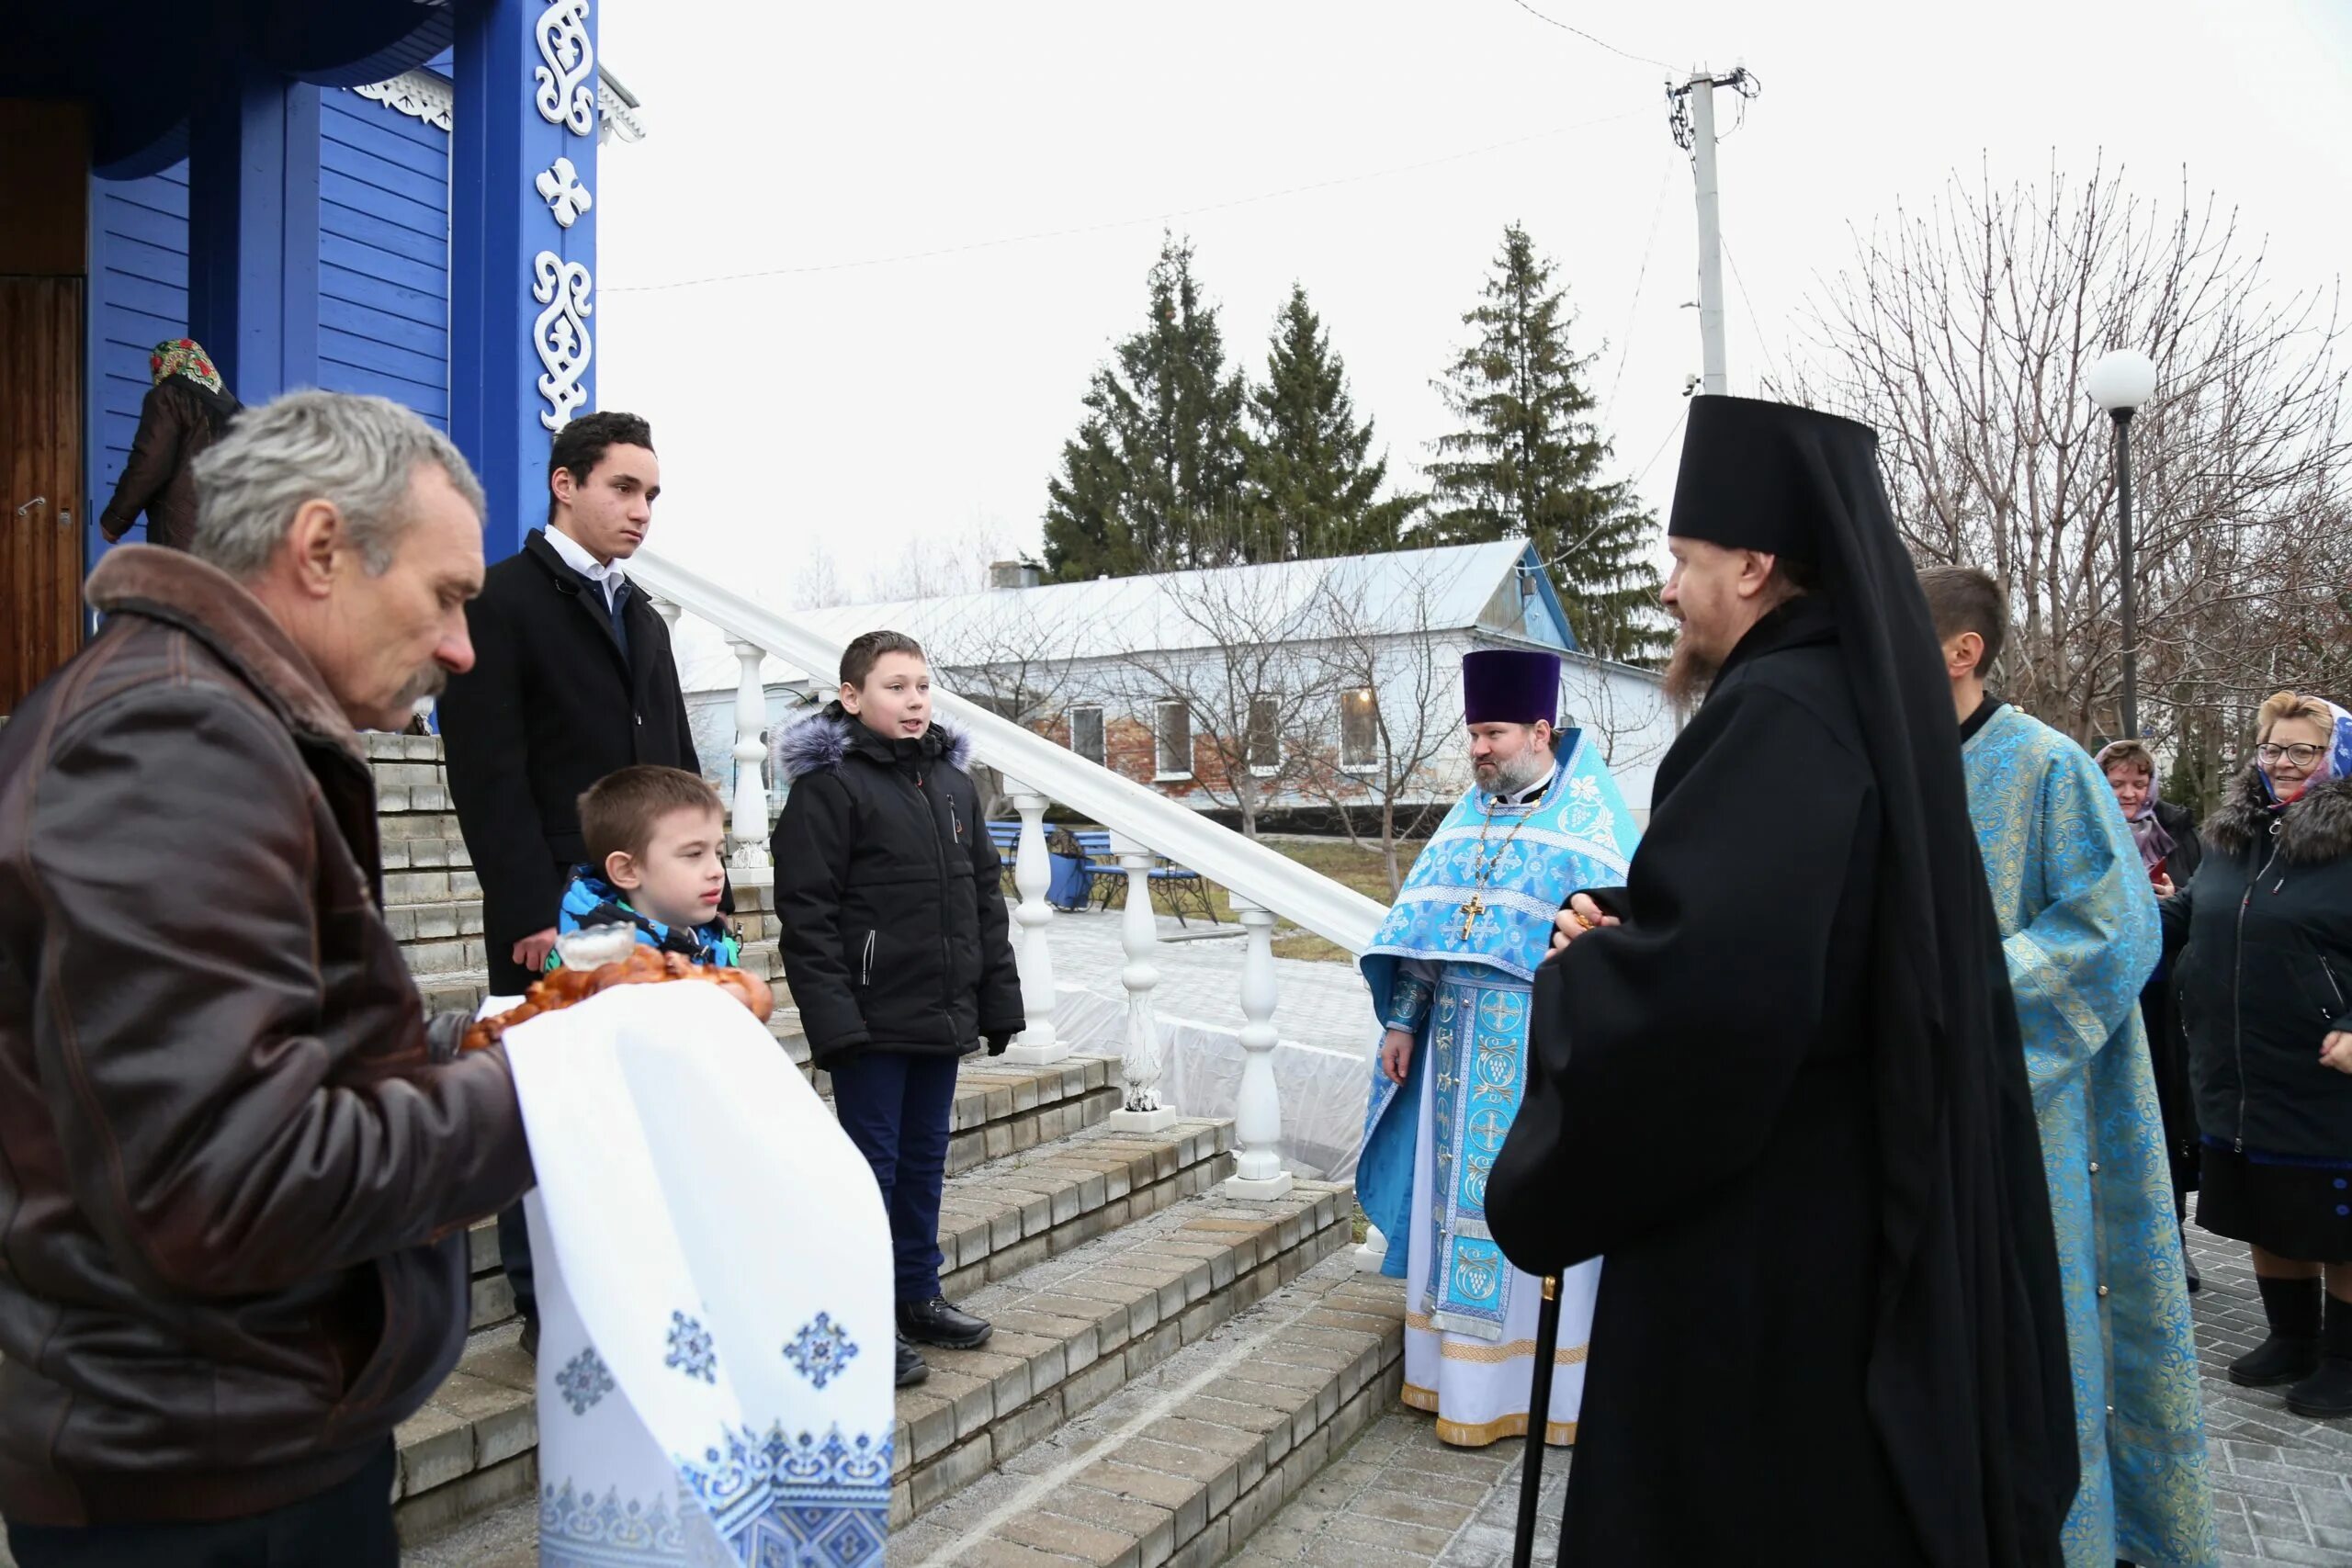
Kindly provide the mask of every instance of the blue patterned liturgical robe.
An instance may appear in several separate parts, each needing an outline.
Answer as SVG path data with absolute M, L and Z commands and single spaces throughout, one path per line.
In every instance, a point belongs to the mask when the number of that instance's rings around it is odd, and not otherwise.
M 1508 1264 L 1485 1224 L 1485 1181 L 1521 1102 L 1528 1048 L 1528 1005 L 1533 969 L 1548 951 L 1554 915 L 1575 890 L 1623 885 L 1637 831 L 1597 746 L 1571 728 L 1557 735 L 1559 762 L 1549 784 L 1529 801 L 1507 804 L 1475 788 L 1450 811 L 1416 863 L 1362 964 L 1381 1022 L 1411 1029 L 1418 1038 L 1405 1086 L 1391 1084 L 1376 1066 L 1356 1184 L 1366 1214 L 1389 1240 L 1383 1272 L 1408 1280 L 1406 1403 L 1436 1414 L 1442 1440 L 1473 1446 L 1527 1432 L 1538 1283 Z M 1599 1263 L 1575 1269 L 1562 1282 L 1561 1337 L 1545 1437 L 1556 1444 L 1572 1441 Z
M 2080 1450 L 2081 1483 L 2063 1535 L 2068 1568 L 2108 1568 L 2119 1559 L 2155 1568 L 2219 1562 L 2190 1312 L 2158 1106 L 2137 998 L 2160 951 L 2154 897 L 2125 820 L 2094 761 L 2076 744 L 2021 711 L 2001 707 L 1963 747 L 1971 809 L 2004 942 L 2037 1114 L 2063 1279 Z

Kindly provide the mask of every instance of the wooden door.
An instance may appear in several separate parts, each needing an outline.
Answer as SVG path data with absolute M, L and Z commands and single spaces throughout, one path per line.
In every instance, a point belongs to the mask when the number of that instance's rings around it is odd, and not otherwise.
M 8 711 L 80 647 L 83 618 L 80 599 L 83 562 L 82 324 L 84 283 L 71 276 L 0 276 L 0 713 Z

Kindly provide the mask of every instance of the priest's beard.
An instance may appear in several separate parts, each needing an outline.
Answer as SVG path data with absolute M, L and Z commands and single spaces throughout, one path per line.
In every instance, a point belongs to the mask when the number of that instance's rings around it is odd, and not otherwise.
M 1501 797 L 1515 795 L 1548 778 L 1555 769 L 1555 760 L 1549 750 L 1531 747 L 1511 758 L 1496 764 L 1492 780 L 1487 786 L 1492 794 Z
M 1677 637 L 1665 676 L 1665 690 L 1669 700 L 1677 708 L 1689 709 L 1703 699 L 1721 668 L 1722 659 L 1702 646 L 1686 625 Z

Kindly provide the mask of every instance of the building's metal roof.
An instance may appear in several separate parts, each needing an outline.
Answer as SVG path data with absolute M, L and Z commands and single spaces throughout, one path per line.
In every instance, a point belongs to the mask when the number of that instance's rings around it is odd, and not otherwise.
M 1523 539 L 1510 538 L 1481 544 L 976 592 L 963 594 L 793 611 L 794 618 L 840 641 L 885 626 L 915 637 L 941 666 L 1118 658 L 1129 654 L 1216 647 L 1234 640 L 1329 636 L 1336 613 L 1352 635 L 1385 636 L 1483 626 L 1566 649 L 1575 646 L 1559 600 Z M 741 666 L 716 629 L 688 615 L 676 627 L 676 657 L 685 691 L 734 690 Z M 801 683 L 810 674 L 771 656 L 763 664 L 763 685 Z M 1534 605 L 1521 604 L 1522 591 L 1532 591 Z

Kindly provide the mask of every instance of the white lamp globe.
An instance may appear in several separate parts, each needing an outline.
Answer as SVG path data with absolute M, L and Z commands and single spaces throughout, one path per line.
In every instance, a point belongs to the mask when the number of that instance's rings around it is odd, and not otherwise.
M 2093 364 L 2082 380 L 2086 392 L 2103 409 L 2111 412 L 2136 410 L 2153 395 L 2157 380 L 2157 368 L 2151 358 L 2134 349 L 2112 349 Z

